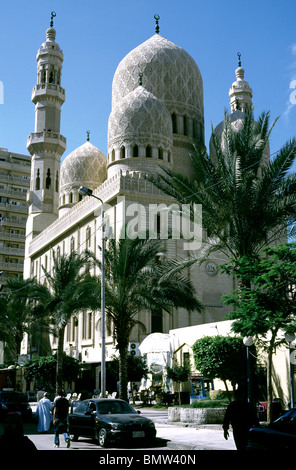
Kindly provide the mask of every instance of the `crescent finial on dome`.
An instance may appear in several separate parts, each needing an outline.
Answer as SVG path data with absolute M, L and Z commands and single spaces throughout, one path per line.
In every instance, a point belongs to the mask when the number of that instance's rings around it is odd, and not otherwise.
M 88 130 L 86 131 L 87 137 L 87 141 L 91 140 L 90 139 L 90 131 Z
M 238 59 L 238 67 L 241 67 L 241 53 L 239 52 L 237 53 Z
M 50 26 L 52 29 L 53 25 L 53 18 L 56 17 L 56 14 L 53 10 L 51 13 L 51 17 Z
M 157 14 L 155 14 L 154 17 L 156 21 L 155 31 L 157 35 L 158 33 L 159 35 L 159 22 L 160 16 Z

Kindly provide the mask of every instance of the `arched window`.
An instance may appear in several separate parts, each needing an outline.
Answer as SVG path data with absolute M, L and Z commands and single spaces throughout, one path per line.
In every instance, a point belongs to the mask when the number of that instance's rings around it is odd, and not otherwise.
M 194 117 L 193 122 L 193 138 L 196 139 L 198 138 L 197 123 L 197 121 Z
M 57 170 L 56 174 L 55 189 L 56 192 L 59 192 L 59 175 Z
M 35 190 L 40 190 L 40 171 L 41 170 L 37 169 L 37 175 L 35 185 Z
M 69 195 L 69 203 L 73 203 L 73 194 L 72 191 Z
M 172 116 L 172 121 L 173 133 L 176 134 L 177 132 L 177 118 L 176 113 L 173 113 Z
M 60 246 L 57 247 L 56 258 L 59 263 L 61 255 L 60 252 Z
M 138 151 L 139 153 L 138 149 L 138 145 L 136 143 L 133 147 L 133 157 L 138 157 Z
M 111 156 L 111 161 L 114 162 L 115 160 L 115 151 L 113 148 Z
M 171 154 L 169 150 L 168 153 L 168 162 L 171 162 Z
M 123 145 L 120 150 L 120 158 L 123 159 L 125 158 L 125 148 Z
M 91 228 L 89 227 L 87 227 L 86 232 L 86 249 L 90 249 L 91 245 Z
M 163 150 L 160 146 L 158 149 L 158 158 L 161 160 L 163 160 Z
M 75 248 L 75 241 L 74 237 L 71 237 L 70 246 L 70 251 L 71 253 L 74 252 Z
M 146 148 L 146 156 L 147 158 L 151 158 L 152 156 L 152 147 L 149 145 L 147 145 Z
M 186 115 L 184 115 L 183 118 L 183 132 L 185 136 L 188 136 L 189 134 L 188 123 L 188 119 Z
M 50 170 L 49 168 L 47 172 L 46 183 L 46 189 L 51 189 L 51 175 Z

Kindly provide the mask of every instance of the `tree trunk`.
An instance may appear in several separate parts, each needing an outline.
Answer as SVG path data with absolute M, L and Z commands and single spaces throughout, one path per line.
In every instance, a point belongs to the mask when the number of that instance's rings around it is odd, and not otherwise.
M 127 362 L 128 348 L 127 346 L 125 347 L 121 347 L 119 350 L 119 375 L 120 387 L 119 392 L 120 398 L 128 402 L 128 387 L 127 366 Z
M 277 333 L 277 331 L 273 331 L 272 336 L 270 342 L 268 353 L 268 357 L 267 376 L 267 400 L 268 404 L 267 415 L 267 419 L 268 423 L 271 423 L 273 419 L 272 400 L 272 359 L 275 340 Z
M 63 327 L 58 330 L 58 345 L 57 356 L 56 377 L 56 393 L 63 388 L 63 356 L 64 350 L 63 352 L 64 344 L 64 337 L 65 327 Z
M 232 398 L 229 390 L 228 385 L 226 380 L 223 380 L 225 387 L 226 392 L 229 402 L 229 404 L 232 400 Z

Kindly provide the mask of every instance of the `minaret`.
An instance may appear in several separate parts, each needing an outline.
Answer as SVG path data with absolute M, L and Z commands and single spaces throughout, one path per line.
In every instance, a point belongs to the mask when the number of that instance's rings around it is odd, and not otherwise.
M 238 109 L 245 113 L 246 107 L 252 107 L 252 98 L 253 94 L 248 82 L 244 80 L 244 75 L 245 71 L 241 66 L 241 55 L 242 54 L 238 53 L 238 67 L 235 71 L 236 76 L 237 80 L 233 82 L 232 87 L 229 92 L 230 102 L 231 111 L 232 113 Z
M 32 92 L 32 101 L 35 105 L 35 131 L 28 137 L 27 148 L 32 157 L 31 168 L 31 184 L 27 199 L 29 206 L 29 212 L 26 230 L 26 245 L 30 243 L 32 239 L 58 218 L 60 159 L 66 148 L 66 139 L 60 133 L 60 123 L 61 107 L 65 100 L 65 91 L 61 86 L 61 77 L 63 58 L 63 54 L 59 46 L 55 41 L 56 32 L 53 26 L 53 18 L 57 15 L 52 11 L 50 26 L 46 32 L 46 40 L 41 46 L 37 54 L 37 83 Z

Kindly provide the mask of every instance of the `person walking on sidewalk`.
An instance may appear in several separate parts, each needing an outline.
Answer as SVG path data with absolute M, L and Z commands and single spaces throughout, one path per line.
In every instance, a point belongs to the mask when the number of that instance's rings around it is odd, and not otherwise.
M 53 415 L 54 433 L 54 447 L 59 447 L 60 443 L 59 434 L 63 433 L 66 444 L 68 449 L 70 446 L 70 439 L 68 435 L 67 428 L 67 421 L 69 410 L 69 404 L 68 400 L 64 397 L 64 393 L 62 390 L 58 392 L 58 395 L 54 401 Z
M 246 450 L 248 443 L 248 437 L 249 429 L 253 426 L 259 426 L 259 420 L 257 416 L 255 408 L 247 401 L 241 391 L 238 391 L 236 395 L 236 399 L 229 404 L 226 410 L 223 423 L 224 436 L 227 441 L 229 435 L 228 430 L 231 423 L 233 431 L 233 436 L 237 450 Z
M 53 406 L 52 402 L 48 399 L 47 394 L 47 392 L 45 392 L 43 397 L 38 403 L 36 413 L 38 417 L 38 432 L 48 432 L 52 419 L 52 413 Z

